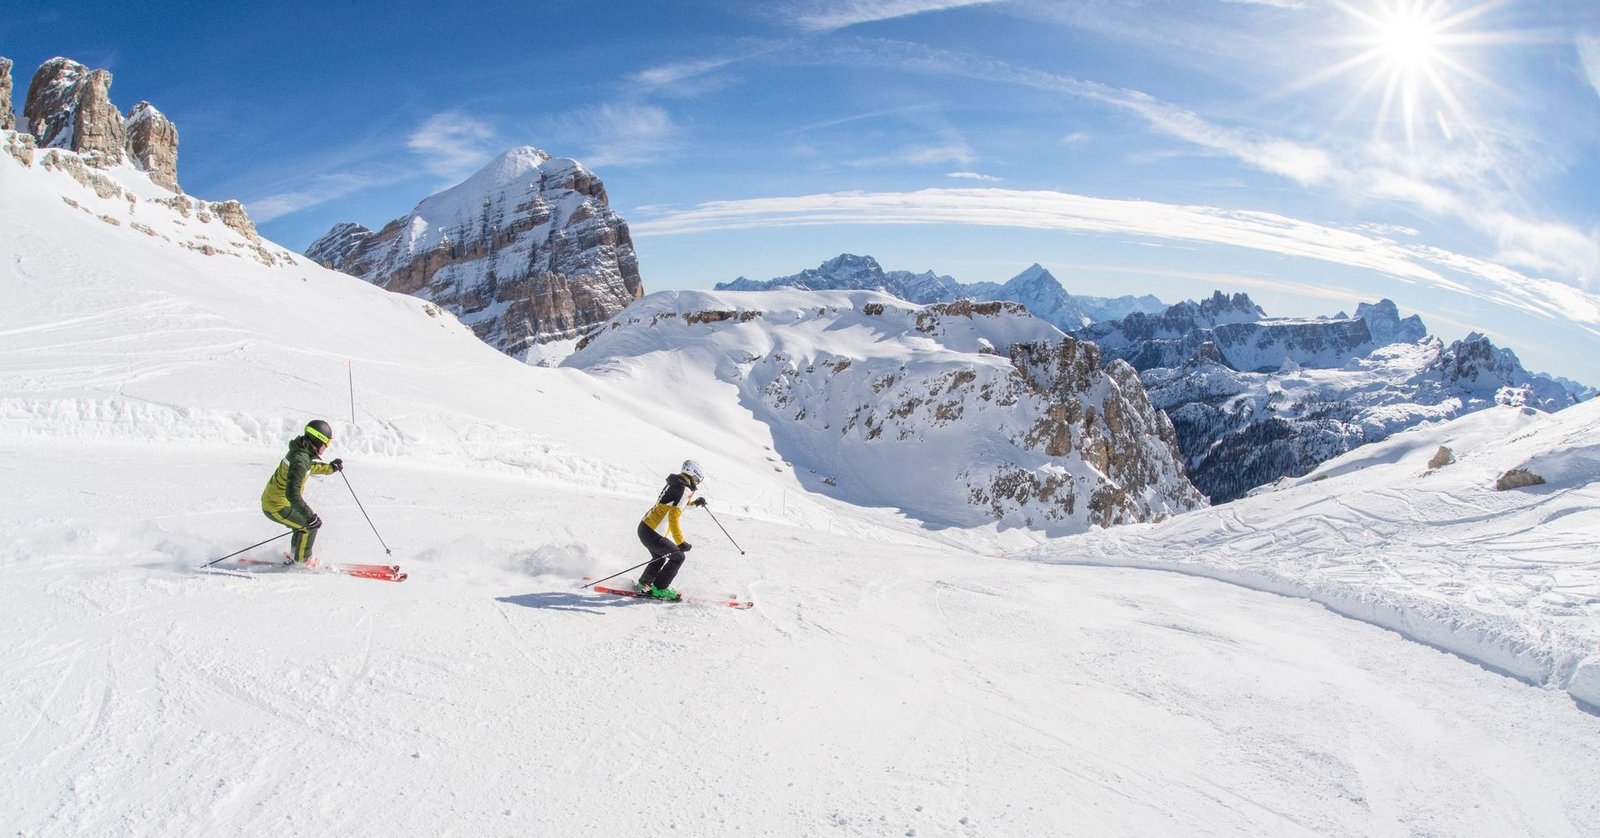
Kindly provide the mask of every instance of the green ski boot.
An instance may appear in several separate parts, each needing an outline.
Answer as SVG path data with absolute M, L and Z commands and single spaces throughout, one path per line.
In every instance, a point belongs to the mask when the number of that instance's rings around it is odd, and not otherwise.
M 649 590 L 649 595 L 655 598 L 667 601 L 678 601 L 682 598 L 676 590 L 669 588 L 661 588 L 652 586 Z

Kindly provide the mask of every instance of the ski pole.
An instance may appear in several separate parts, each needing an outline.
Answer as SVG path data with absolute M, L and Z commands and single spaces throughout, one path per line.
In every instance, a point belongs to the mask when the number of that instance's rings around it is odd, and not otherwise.
M 655 560 L 655 557 L 652 558 L 627 569 L 618 572 L 606 577 L 586 583 L 580 586 L 580 590 L 616 577 L 624 574 L 644 566 Z
M 278 535 L 209 562 L 201 566 L 202 568 L 211 566 L 226 559 L 231 558 L 247 551 L 292 534 L 295 530 L 292 529 Z
M 383 547 L 385 551 L 386 555 L 392 555 L 392 551 L 387 547 L 370 518 L 365 511 L 363 506 L 354 492 L 353 487 L 344 475 L 341 468 L 339 472 L 350 490 L 352 495 L 366 519 Z
M 745 555 L 745 551 L 741 548 L 716 517 L 707 506 L 702 505 L 700 508 L 704 509 L 713 519 L 713 520 L 739 551 L 741 555 Z

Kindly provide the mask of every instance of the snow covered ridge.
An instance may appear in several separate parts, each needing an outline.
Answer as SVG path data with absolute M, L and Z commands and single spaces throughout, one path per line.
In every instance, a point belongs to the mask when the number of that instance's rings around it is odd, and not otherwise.
M 1133 314 L 1121 321 L 1096 324 L 1073 333 L 1136 366 L 1154 404 L 1172 416 L 1189 476 L 1215 503 L 1234 500 L 1253 488 L 1286 476 L 1301 475 L 1325 460 L 1424 422 L 1446 419 L 1499 404 L 1528 406 L 1549 412 L 1577 403 L 1571 387 L 1526 371 L 1511 350 L 1499 348 L 1479 333 L 1449 344 L 1428 335 L 1419 316 L 1401 317 L 1391 300 L 1358 306 L 1357 315 L 1314 319 L 1270 318 L 1244 294 L 1217 294 L 1206 300 L 1175 305 L 1160 315 Z
M 60 202 L 113 227 L 124 227 L 128 234 L 151 237 L 207 256 L 224 255 L 254 260 L 268 266 L 286 265 L 296 257 L 260 237 L 240 201 L 211 202 L 171 192 L 154 181 L 151 174 L 126 161 L 107 167 L 103 158 L 57 149 L 37 149 L 32 135 L 9 131 L 0 132 L 0 168 L 15 176 L 19 191 L 7 194 L 19 201 L 25 200 L 20 188 L 27 182 L 35 198 Z
M 742 277 L 715 286 L 715 290 L 752 291 L 792 288 L 808 290 L 870 290 L 889 294 L 913 303 L 928 304 L 969 299 L 981 301 L 1009 301 L 1025 305 L 1032 314 L 1068 332 L 1098 321 L 1122 318 L 1134 312 L 1159 312 L 1167 307 L 1153 296 L 1108 298 L 1071 295 L 1047 269 L 1036 263 L 1005 283 L 984 282 L 967 284 L 933 272 L 886 271 L 870 256 L 844 254 L 796 274 L 759 282 Z
M 378 233 L 355 223 L 340 223 L 306 249 L 305 255 L 321 265 L 359 277 L 385 289 L 426 298 L 454 313 L 486 342 L 505 353 L 531 362 L 543 357 L 539 345 L 576 338 L 618 312 L 644 293 L 627 223 L 610 208 L 602 181 L 579 162 L 526 146 L 508 150 L 460 184 L 421 201 L 408 216 L 388 222 Z
M 864 506 L 892 506 L 935 527 L 1000 524 L 1057 534 L 1167 517 L 1205 504 L 1178 466 L 1175 435 L 1165 415 L 1152 408 L 1131 366 L 1118 362 L 1103 366 L 1096 347 L 1069 338 L 1016 303 L 968 301 L 922 306 L 874 292 L 662 292 L 648 296 L 611 321 L 564 363 L 603 375 L 672 379 L 685 394 L 686 412 L 730 386 L 743 407 L 771 428 L 775 448 L 809 489 Z
M 1339 613 L 1387 628 L 1531 683 L 1564 690 L 1600 713 L 1600 558 L 1593 546 L 1600 531 L 1600 402 L 1590 401 L 1554 414 L 1499 405 L 1449 421 L 1417 427 L 1326 462 L 1306 477 L 1285 480 L 1232 503 L 1149 527 L 1122 528 L 1044 547 L 1029 555 L 1042 561 L 1158 568 L 1211 577 L 1253 588 L 1312 599 Z M 1523 488 L 1497 490 L 1500 477 L 1517 469 L 1538 475 L 1544 482 Z

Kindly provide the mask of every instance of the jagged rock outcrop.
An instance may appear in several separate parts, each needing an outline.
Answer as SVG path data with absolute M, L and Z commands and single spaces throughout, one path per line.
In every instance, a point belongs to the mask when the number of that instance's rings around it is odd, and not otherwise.
M 1495 486 L 1496 491 L 1505 491 L 1543 484 L 1547 481 L 1543 477 L 1525 468 L 1514 468 L 1503 473 L 1496 481 Z
M 125 117 L 123 125 L 130 154 L 138 167 L 149 173 L 152 181 L 175 192 L 181 192 L 177 179 L 178 132 L 175 125 L 147 101 L 140 101 Z
M 90 164 L 105 166 L 115 165 L 125 160 L 127 144 L 122 115 L 108 99 L 113 76 L 105 70 L 90 70 L 83 65 L 65 58 L 57 57 L 46 61 L 35 74 L 31 82 L 24 110 L 25 131 L 34 135 L 40 148 L 61 148 L 82 154 Z
M 662 292 L 648 297 L 614 319 L 565 364 L 604 374 L 624 370 L 651 377 L 654 359 L 670 359 L 674 376 L 692 369 L 736 389 L 744 406 L 771 428 L 775 449 L 810 488 L 860 504 L 897 507 L 937 526 L 976 526 L 990 521 L 1060 533 L 1158 519 L 1201 506 L 1205 500 L 1182 473 L 1173 426 L 1148 400 L 1135 370 L 1123 363 L 1104 364 L 1096 346 L 1067 337 L 1016 302 L 965 300 L 919 307 L 878 293 L 784 290 L 752 293 Z
M 0 56 L 0 131 L 15 130 L 15 122 L 13 104 L 13 84 L 10 71 L 14 63 L 9 59 Z
M 335 270 L 344 271 L 352 255 L 360 251 L 367 241 L 373 237 L 373 231 L 362 225 L 354 223 L 338 223 L 329 232 L 315 242 L 305 251 L 304 255 L 321 265 Z
M 806 290 L 868 290 L 887 294 L 922 305 L 966 299 L 1016 302 L 1025 305 L 1032 314 L 1068 332 L 1098 321 L 1123 317 L 1133 312 L 1158 311 L 1166 307 L 1153 296 L 1107 298 L 1071 295 L 1047 269 L 1036 263 L 1003 284 L 988 282 L 965 284 L 930 270 L 922 273 L 903 271 L 886 271 L 870 256 L 843 254 L 797 274 L 759 282 L 742 277 L 715 286 L 715 290 L 756 291 L 790 288 Z
M 1381 346 L 1396 343 L 1415 343 L 1427 336 L 1426 328 L 1419 315 L 1412 315 L 1404 319 L 1400 318 L 1397 306 L 1389 299 L 1382 299 L 1377 304 L 1359 303 L 1356 310 L 1355 318 L 1365 321 L 1374 344 Z
M 610 208 L 602 181 L 574 159 L 556 158 L 531 146 L 509 150 L 462 183 L 422 201 L 408 216 L 392 221 L 375 234 L 360 225 L 339 224 L 307 248 L 306 256 L 390 290 L 424 297 L 449 310 L 487 342 L 510 355 L 527 359 L 538 344 L 575 338 L 610 318 L 644 293 L 627 223 Z
M 1427 421 L 1443 420 L 1498 404 L 1533 407 L 1549 413 L 1577 402 L 1563 384 L 1528 373 L 1510 350 L 1497 348 L 1479 333 L 1449 344 L 1426 335 L 1419 317 L 1401 318 L 1391 301 L 1359 305 L 1356 318 L 1240 320 L 1258 309 L 1240 294 L 1227 299 L 1218 293 L 1205 303 L 1176 307 L 1160 318 L 1137 316 L 1079 331 L 1105 340 L 1108 356 L 1124 358 L 1137 367 L 1152 402 L 1171 417 L 1190 479 L 1216 503 L 1229 501 L 1280 477 L 1303 475 L 1327 459 Z

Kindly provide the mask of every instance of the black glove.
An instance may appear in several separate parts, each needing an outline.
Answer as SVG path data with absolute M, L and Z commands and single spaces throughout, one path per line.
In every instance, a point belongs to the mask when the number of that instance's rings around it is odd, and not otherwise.
M 692 545 L 686 542 L 677 545 L 678 552 L 687 552 L 692 549 Z
M 703 507 L 707 506 L 707 502 L 705 498 L 698 497 L 690 501 L 689 505 L 695 507 Z
M 309 522 L 307 523 L 305 528 L 309 530 L 314 530 L 318 529 L 323 525 L 319 515 L 313 514 Z
M 333 471 L 338 472 L 342 471 L 343 466 L 342 459 L 336 458 L 329 463 L 329 464 Z

